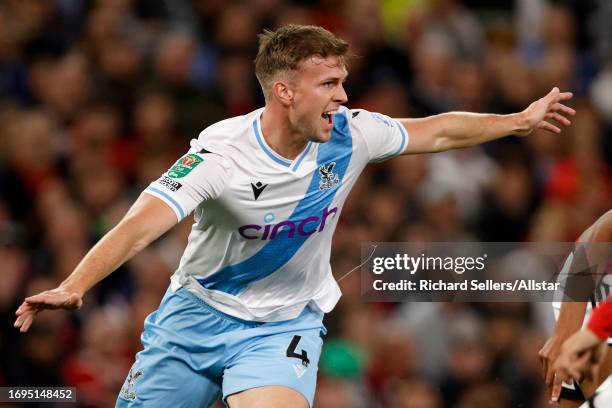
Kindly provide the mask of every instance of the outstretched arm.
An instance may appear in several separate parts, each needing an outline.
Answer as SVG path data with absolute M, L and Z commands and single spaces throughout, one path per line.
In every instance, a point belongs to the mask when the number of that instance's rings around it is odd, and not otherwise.
M 527 136 L 536 129 L 541 129 L 557 133 L 561 132 L 561 128 L 550 122 L 554 119 L 558 124 L 567 126 L 571 123 L 567 116 L 575 115 L 575 110 L 561 103 L 573 97 L 571 92 L 561 92 L 555 86 L 549 94 L 534 102 L 522 112 L 506 115 L 470 113 L 466 112 L 450 112 L 424 118 L 412 119 L 398 119 L 410 135 L 410 142 L 402 154 L 410 154 L 436 152 L 472 146 L 510 135 Z
M 67 279 L 56 288 L 27 298 L 16 312 L 17 317 L 14 326 L 24 333 L 28 330 L 37 314 L 46 309 L 77 309 L 81 307 L 83 294 L 88 290 L 168 230 L 177 223 L 177 218 L 169 206 L 159 199 L 149 194 L 142 194 L 130 209 L 124 218 L 91 249 Z

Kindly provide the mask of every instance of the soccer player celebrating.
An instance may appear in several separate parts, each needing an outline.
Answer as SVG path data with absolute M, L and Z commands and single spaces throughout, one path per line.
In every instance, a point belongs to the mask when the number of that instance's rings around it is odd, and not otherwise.
M 568 338 L 579 330 L 588 319 L 592 308 L 598 301 L 606 298 L 610 293 L 600 294 L 600 287 L 595 287 L 590 304 L 584 301 L 566 302 L 553 302 L 553 308 L 555 313 L 556 323 L 554 333 L 539 352 L 542 365 L 543 373 L 551 400 L 560 402 L 561 407 L 578 407 L 594 392 L 601 383 L 612 371 L 612 353 L 603 359 L 597 376 L 590 376 L 579 384 L 571 379 L 569 383 L 563 383 L 563 376 L 557 374 L 553 368 L 561 350 L 562 345 Z M 612 210 L 609 210 L 578 237 L 577 243 L 594 243 L 593 247 L 607 243 L 612 242 Z M 571 274 L 577 273 L 591 265 L 575 251 L 567 259 L 560 276 L 570 282 L 572 278 Z M 609 257 L 609 249 L 601 247 L 591 251 L 591 258 L 598 259 L 604 268 L 608 266 L 606 262 Z M 572 291 L 582 289 L 569 287 L 565 289 Z M 605 271 L 599 271 L 605 280 L 606 276 Z M 607 342 L 612 344 L 612 337 Z M 567 282 L 565 286 L 572 286 Z M 573 281 L 579 284 L 584 282 Z M 590 251 L 587 249 L 581 252 Z M 608 284 L 604 279 L 603 283 Z
M 509 135 L 526 136 L 537 128 L 559 133 L 561 125 L 568 125 L 575 111 L 562 103 L 573 96 L 556 88 L 518 114 L 502 115 L 453 112 L 420 119 L 393 119 L 382 114 L 342 107 L 348 101 L 343 85 L 347 75 L 346 57 L 349 45 L 321 27 L 290 25 L 262 33 L 254 68 L 266 99 L 265 108 L 211 125 L 192 141 L 190 150 L 143 192 L 119 224 L 95 245 L 60 287 L 27 298 L 17 311 L 15 326 L 26 332 L 37 314 L 45 309 L 79 309 L 86 291 L 193 211 L 195 219 L 185 252 L 158 309 L 146 318 L 141 350 L 118 397 L 116 406 L 208 406 L 220 396 L 231 407 L 311 407 L 324 332 L 323 314 L 332 310 L 341 293 L 331 273 L 330 258 L 332 236 L 348 194 L 366 165 L 400 155 L 435 152 L 471 146 Z

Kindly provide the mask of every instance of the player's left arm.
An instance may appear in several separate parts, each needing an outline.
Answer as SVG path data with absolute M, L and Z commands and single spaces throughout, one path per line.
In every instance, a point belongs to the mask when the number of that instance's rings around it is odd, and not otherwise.
M 572 98 L 572 92 L 560 92 L 556 86 L 547 95 L 531 104 L 521 112 L 506 115 L 492 114 L 483 114 L 464 112 L 450 112 L 424 118 L 410 119 L 397 119 L 411 136 L 410 141 L 402 154 L 430 153 L 468 147 L 510 135 L 527 136 L 536 129 L 541 129 L 556 133 L 561 133 L 560 125 L 567 126 L 571 123 L 568 117 L 575 115 L 575 110 L 561 103 Z

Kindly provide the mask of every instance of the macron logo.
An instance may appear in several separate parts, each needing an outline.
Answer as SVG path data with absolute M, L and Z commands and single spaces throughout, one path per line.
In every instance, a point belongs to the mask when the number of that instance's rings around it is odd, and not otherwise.
M 268 186 L 268 184 L 264 184 L 259 181 L 256 183 L 251 183 L 252 188 L 254 196 L 254 198 L 256 201 L 266 187 Z

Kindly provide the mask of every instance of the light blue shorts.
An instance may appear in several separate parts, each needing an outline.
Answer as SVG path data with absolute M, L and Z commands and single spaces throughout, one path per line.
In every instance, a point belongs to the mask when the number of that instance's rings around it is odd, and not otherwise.
M 224 401 L 229 395 L 252 388 L 270 385 L 279 385 L 289 387 L 303 394 L 311 406 L 314 398 L 317 368 L 322 346 L 322 336 L 327 332 L 322 322 L 323 314 L 308 307 L 295 319 L 273 323 L 261 323 L 243 320 L 221 313 L 185 289 L 180 289 L 175 292 L 167 291 L 158 309 L 146 318 L 141 340 L 145 350 L 139 352 L 117 399 L 116 407 L 210 407 L 221 395 Z

